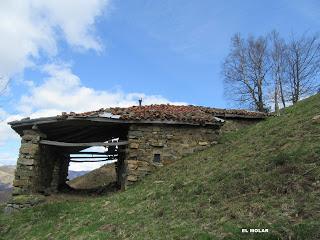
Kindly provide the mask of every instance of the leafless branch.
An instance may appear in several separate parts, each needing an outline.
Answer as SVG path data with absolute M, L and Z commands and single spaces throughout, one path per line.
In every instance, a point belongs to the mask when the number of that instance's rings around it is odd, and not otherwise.
M 236 34 L 231 40 L 232 43 L 231 50 L 223 65 L 223 72 L 225 84 L 227 86 L 226 90 L 231 92 L 226 95 L 233 95 L 231 97 L 243 105 L 252 107 L 256 110 L 261 111 L 265 111 L 264 94 L 264 85 L 267 84 L 265 77 L 269 69 L 268 62 L 267 41 L 263 36 L 256 39 L 252 36 L 245 40 L 241 36 L 240 34 Z

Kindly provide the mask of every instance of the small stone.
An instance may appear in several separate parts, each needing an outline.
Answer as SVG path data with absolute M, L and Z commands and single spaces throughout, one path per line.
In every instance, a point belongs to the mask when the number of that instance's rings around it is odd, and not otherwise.
M 23 135 L 34 135 L 32 136 L 37 135 L 36 131 L 29 129 L 25 130 L 23 130 Z
M 19 160 L 17 163 L 16 173 L 17 172 L 23 169 L 24 170 L 28 170 L 32 171 L 34 168 L 34 166 L 32 166 L 24 165 L 20 164 Z
M 19 164 L 22 165 L 31 166 L 35 164 L 35 160 L 30 158 L 29 159 L 27 158 L 22 158 L 20 159 L 19 157 Z
M 313 117 L 312 120 L 314 123 L 320 123 L 320 115 L 317 115 Z
M 141 131 L 137 130 L 133 130 L 129 131 L 129 135 L 128 133 L 129 139 L 137 139 L 142 137 L 143 135 L 143 133 Z
M 156 180 L 158 181 L 154 181 L 154 183 L 159 184 L 160 183 L 164 183 L 166 181 L 160 180 Z
M 139 143 L 130 143 L 130 148 L 133 149 L 138 149 L 139 147 Z
M 160 141 L 152 141 L 150 144 L 151 146 L 156 147 L 163 147 L 164 145 L 164 143 Z
M 101 231 L 108 232 L 112 232 L 116 231 L 117 228 L 116 225 L 112 224 L 105 224 L 107 225 L 103 225 L 98 229 Z
M 138 166 L 140 167 L 144 167 L 149 166 L 149 163 L 144 161 L 137 161 Z
M 174 135 L 170 134 L 167 134 L 166 137 L 168 139 L 172 139 Z
M 131 159 L 136 159 L 138 156 L 138 154 L 135 150 L 134 152 L 130 151 L 129 154 L 128 158 Z
M 13 206 L 8 204 L 4 209 L 4 214 L 10 215 L 11 214 L 17 211 Z
M 40 136 L 36 136 L 34 139 L 33 138 L 31 142 L 35 144 L 40 143 L 38 142 L 42 139 L 41 138 Z
M 33 135 L 27 134 L 29 135 L 24 135 L 23 134 L 22 139 L 26 141 L 30 141 L 34 139 L 35 137 L 35 135 Z
M 39 145 L 37 144 L 24 143 L 26 144 L 22 144 L 20 148 L 20 153 L 25 154 L 34 155 L 38 153 L 39 151 Z
M 130 139 L 138 139 L 138 136 L 130 135 L 127 137 Z
M 143 173 L 148 174 L 152 171 L 150 168 L 139 168 L 137 169 L 139 172 L 139 174 Z
M 202 146 L 207 146 L 208 144 L 208 142 L 199 142 L 199 145 Z
M 134 170 L 138 168 L 138 165 L 136 164 L 128 164 L 128 169 L 130 170 Z
M 19 177 L 18 180 L 31 180 L 29 179 L 35 175 L 35 171 L 21 170 L 19 171 L 18 171 L 16 175 Z
M 128 175 L 127 178 L 128 181 L 137 181 L 138 179 L 138 177 L 134 175 Z
M 152 129 L 153 131 L 157 131 L 157 132 L 161 131 L 161 128 L 159 127 L 153 127 Z
M 29 184 L 29 181 L 27 180 L 14 180 L 13 182 L 13 186 L 16 187 L 20 187 L 25 186 Z

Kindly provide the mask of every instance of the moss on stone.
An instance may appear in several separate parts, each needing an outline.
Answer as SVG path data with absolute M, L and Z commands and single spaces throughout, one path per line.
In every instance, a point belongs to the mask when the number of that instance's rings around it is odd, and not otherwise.
M 13 195 L 11 203 L 22 205 L 27 204 L 36 205 L 40 203 L 45 202 L 45 196 L 36 194 L 31 194 L 33 195 L 20 195 L 14 196 Z

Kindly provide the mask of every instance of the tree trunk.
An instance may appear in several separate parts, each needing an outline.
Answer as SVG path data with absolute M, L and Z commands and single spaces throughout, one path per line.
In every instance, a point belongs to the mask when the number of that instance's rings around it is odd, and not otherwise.
M 275 108 L 275 112 L 277 116 L 280 116 L 279 105 L 278 99 L 279 95 L 278 97 L 279 93 L 279 81 L 280 83 L 279 78 L 278 81 L 277 79 L 275 83 L 274 98 Z
M 283 89 L 282 81 L 280 80 L 279 84 L 281 97 L 282 104 L 284 108 L 286 107 L 286 103 Z
M 262 82 L 260 79 L 258 82 L 258 107 L 257 105 L 258 109 L 256 109 L 260 112 L 265 112 L 265 110 L 263 100 Z

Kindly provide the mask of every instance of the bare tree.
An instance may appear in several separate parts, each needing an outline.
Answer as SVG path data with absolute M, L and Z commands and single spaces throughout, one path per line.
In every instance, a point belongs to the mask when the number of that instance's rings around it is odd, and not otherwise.
M 258 111 L 266 111 L 264 95 L 265 85 L 267 84 L 266 79 L 266 75 L 269 69 L 268 62 L 267 41 L 265 37 L 254 38 L 252 36 L 245 40 L 241 36 L 240 34 L 235 34 L 231 40 L 232 45 L 231 50 L 223 65 L 223 73 L 226 87 L 227 95 L 232 96 L 233 100 L 238 102 L 242 105 L 248 105 Z
M 311 36 L 303 36 L 299 38 L 292 37 L 288 45 L 287 60 L 287 68 L 288 78 L 290 90 L 290 99 L 294 105 L 302 97 L 307 96 L 315 92 L 319 84 L 319 79 L 318 79 L 320 71 L 320 42 L 319 35 L 313 35 Z
M 270 35 L 271 42 L 270 53 L 271 59 L 270 57 L 271 63 L 271 78 L 273 81 L 274 88 L 273 92 L 274 108 L 277 115 L 279 115 L 279 109 L 280 109 L 279 105 L 280 99 L 284 108 L 286 105 L 286 99 L 285 95 L 284 88 L 287 82 L 286 79 L 286 60 L 287 48 L 284 40 L 280 38 L 279 33 L 275 31 L 273 31 Z

